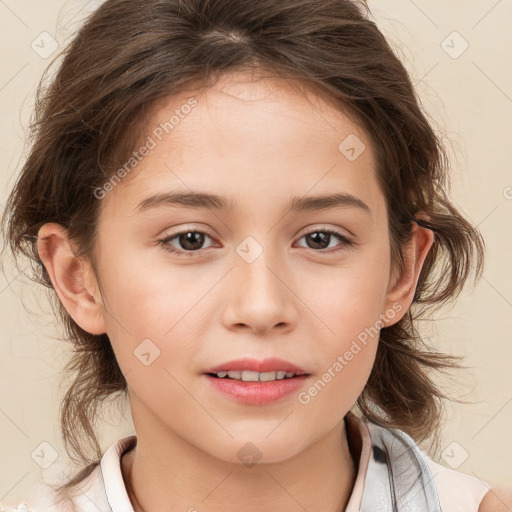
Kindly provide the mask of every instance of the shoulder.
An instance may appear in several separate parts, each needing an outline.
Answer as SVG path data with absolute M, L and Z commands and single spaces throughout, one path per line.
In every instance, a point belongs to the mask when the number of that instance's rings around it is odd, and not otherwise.
M 512 509 L 512 490 L 506 490 L 502 488 L 494 487 L 487 492 L 480 504 L 478 512 L 510 512 Z
M 453 511 L 490 512 L 510 512 L 510 508 L 499 509 L 496 504 L 498 499 L 488 483 L 474 476 L 452 469 L 446 467 L 439 463 L 432 460 L 428 455 L 424 454 L 432 473 L 438 493 L 442 509 Z
M 20 504 L 16 505 L 5 505 L 1 503 L 0 504 L 0 512 L 39 512 L 39 510 L 34 510 L 26 501 L 22 501 Z
M 62 492 L 58 488 L 67 481 L 67 475 L 63 472 L 65 478 L 51 483 L 40 481 L 30 488 L 33 499 L 29 497 L 17 505 L 9 505 L 0 503 L 0 512 L 113 512 L 109 498 L 113 498 L 128 500 L 125 489 L 120 465 L 121 456 L 128 450 L 135 446 L 137 439 L 136 435 L 129 435 L 115 441 L 105 452 L 100 461 L 94 464 L 92 470 L 77 484 Z M 111 493 L 107 496 L 107 487 Z
M 19 505 L 8 505 L 0 504 L 0 512 L 76 512 L 76 510 L 70 501 L 57 503 L 52 501 L 51 503 L 47 500 L 43 501 L 39 498 L 36 498 L 36 502 L 32 501 L 29 498 L 28 502 L 24 500 Z
M 0 503 L 0 512 L 33 512 L 29 505 L 25 502 L 22 502 L 21 504 L 14 506 L 4 505 Z
M 70 503 L 62 499 L 57 499 L 55 493 L 44 484 L 39 483 L 32 489 L 31 494 L 32 498 L 28 497 L 16 505 L 0 503 L 0 512 L 70 512 L 74 511 Z
M 76 486 L 71 488 L 65 492 L 58 492 L 58 482 L 48 483 L 40 481 L 31 488 L 31 497 L 27 497 L 19 505 L 12 505 L 0 504 L 0 512 L 112 512 L 104 493 L 103 481 L 99 465 L 91 474 Z

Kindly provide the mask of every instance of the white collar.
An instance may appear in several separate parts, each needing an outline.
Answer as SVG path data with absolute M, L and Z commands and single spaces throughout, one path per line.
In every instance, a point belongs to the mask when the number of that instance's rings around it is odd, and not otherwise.
M 113 512 L 134 512 L 128 496 L 121 469 L 121 460 L 122 454 L 131 449 L 136 445 L 137 439 L 136 435 L 131 435 L 120 439 L 113 444 L 103 455 L 100 464 L 107 500 Z

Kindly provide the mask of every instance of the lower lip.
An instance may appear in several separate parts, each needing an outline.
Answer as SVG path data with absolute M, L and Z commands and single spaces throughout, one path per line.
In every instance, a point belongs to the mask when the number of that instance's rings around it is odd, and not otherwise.
M 309 375 L 303 375 L 291 378 L 264 382 L 260 381 L 246 381 L 224 378 L 217 378 L 207 374 L 204 374 L 209 383 L 216 389 L 242 403 L 257 405 L 263 405 L 275 402 L 293 393 L 302 387 Z

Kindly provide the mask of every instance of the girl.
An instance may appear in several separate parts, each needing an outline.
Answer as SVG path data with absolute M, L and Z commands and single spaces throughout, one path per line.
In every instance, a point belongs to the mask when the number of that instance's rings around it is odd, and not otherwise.
M 15 254 L 21 251 L 38 265 L 39 281 L 54 290 L 61 318 L 76 349 L 67 369 L 75 374 L 62 405 L 62 432 L 69 454 L 84 463 L 81 472 L 40 492 L 39 501 L 4 510 L 144 512 L 207 511 L 494 511 L 506 506 L 480 479 L 438 465 L 416 444 L 438 431 L 443 394 L 431 379 L 430 370 L 455 367 L 453 358 L 422 349 L 416 321 L 430 307 L 439 306 L 459 295 L 474 263 L 479 276 L 483 263 L 483 240 L 446 197 L 446 154 L 420 108 L 407 73 L 361 3 L 354 0 L 147 0 L 107 0 L 86 22 L 65 53 L 60 69 L 38 101 L 32 149 L 10 197 L 3 219 L 6 237 Z M 128 396 L 136 434 L 120 439 L 102 454 L 94 430 L 100 403 L 118 391 Z M 87 441 L 96 449 L 92 456 L 84 449 Z

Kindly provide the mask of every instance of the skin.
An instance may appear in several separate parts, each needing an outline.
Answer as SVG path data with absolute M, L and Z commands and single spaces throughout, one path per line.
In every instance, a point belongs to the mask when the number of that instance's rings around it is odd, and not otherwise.
M 496 487 L 488 491 L 480 504 L 478 511 L 481 512 L 510 512 L 512 509 L 512 490 L 501 487 L 499 488 Z
M 376 356 L 377 335 L 306 405 L 299 402 L 296 392 L 271 405 L 239 404 L 210 387 L 201 374 L 214 365 L 240 357 L 264 358 L 274 356 L 293 362 L 312 374 L 304 389 L 320 378 L 361 332 L 383 318 L 382 327 L 398 322 L 410 306 L 422 265 L 434 239 L 432 232 L 415 225 L 412 240 L 404 252 L 405 264 L 400 274 L 392 272 L 385 198 L 378 185 L 374 155 L 368 136 L 351 118 L 289 82 L 276 78 L 259 78 L 241 73 L 226 75 L 213 87 L 201 93 L 188 91 L 157 105 L 146 135 L 193 94 L 199 104 L 102 200 L 98 231 L 98 276 L 94 274 L 87 260 L 78 260 L 62 225 L 47 223 L 39 231 L 38 249 L 60 299 L 75 321 L 89 333 L 107 333 L 127 382 L 132 415 L 138 439 L 137 447 L 122 458 L 122 473 L 137 500 L 136 511 L 230 510 L 261 511 L 345 510 L 355 480 L 356 464 L 349 448 L 343 419 L 365 386 Z M 238 202 L 232 211 L 163 206 L 137 214 L 136 204 L 154 193 L 173 190 L 216 193 Z M 371 215 L 356 207 L 339 207 L 316 212 L 288 213 L 291 197 L 335 192 L 351 193 L 369 205 Z M 203 245 L 192 258 L 166 252 L 158 241 L 184 230 L 206 232 Z M 331 228 L 357 242 L 352 248 L 333 236 L 324 250 L 305 235 Z M 337 147 L 349 134 L 355 134 L 367 148 L 352 162 Z M 263 253 L 250 264 L 235 251 L 249 235 L 261 246 Z M 133 352 L 148 337 L 161 353 L 148 367 Z M 251 467 L 242 464 L 236 453 L 249 441 L 261 452 L 261 459 Z M 184 252 L 187 248 L 176 238 L 167 244 Z

